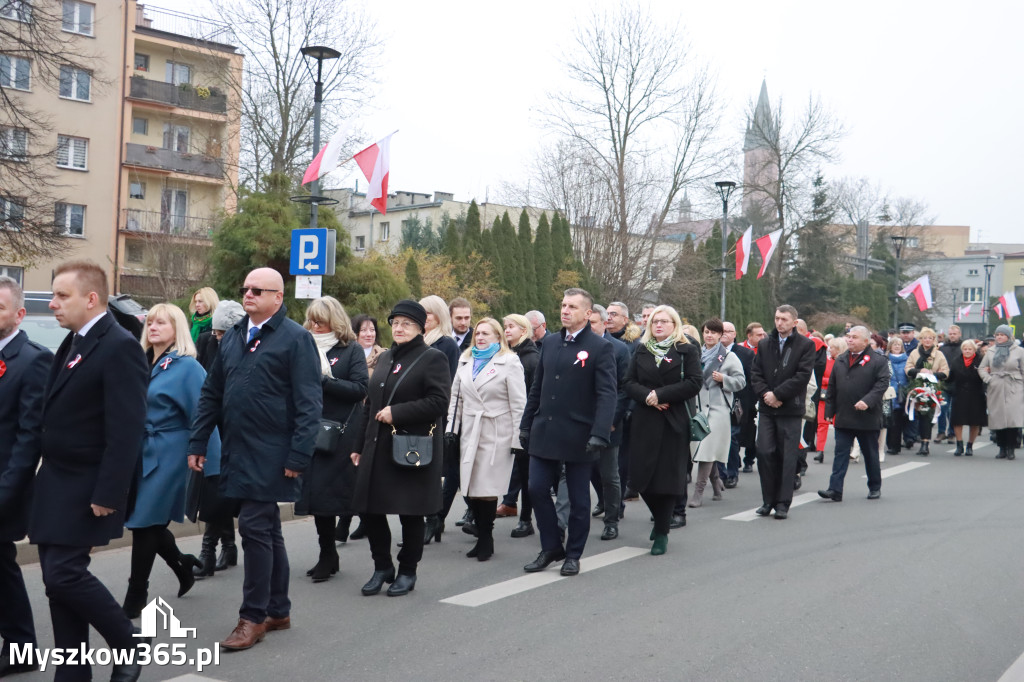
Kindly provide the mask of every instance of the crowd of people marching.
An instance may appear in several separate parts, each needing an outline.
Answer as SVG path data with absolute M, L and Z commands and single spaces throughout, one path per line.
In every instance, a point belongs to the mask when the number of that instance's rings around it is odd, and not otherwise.
M 496 551 L 495 519 L 518 516 L 511 539 L 539 536 L 540 553 L 523 568 L 533 573 L 561 561 L 561 575 L 577 575 L 593 517 L 604 522 L 600 540 L 617 539 L 626 501 L 642 498 L 651 513 L 651 555 L 665 554 L 670 532 L 686 525 L 687 511 L 720 499 L 756 466 L 761 490 L 760 516 L 785 519 L 809 458 L 823 463 L 829 428 L 834 429 L 834 458 L 829 486 L 817 494 L 838 503 L 850 461 L 864 461 L 869 500 L 881 497 L 881 461 L 909 449 L 930 457 L 932 445 L 948 439 L 955 456 L 971 457 L 983 429 L 989 428 L 1001 459 L 1014 460 L 1024 424 L 1024 351 L 1004 324 L 988 339 L 964 339 L 955 325 L 942 334 L 906 323 L 884 335 L 856 325 L 837 337 L 810 330 L 792 306 L 779 305 L 770 324 L 749 323 L 740 339 L 732 322 L 712 318 L 692 327 L 669 305 L 648 305 L 635 317 L 622 301 L 600 305 L 582 288 L 565 290 L 557 332 L 539 311 L 479 317 L 465 298 L 397 301 L 386 320 L 393 343 L 384 349 L 378 319 L 350 313 L 332 296 L 313 300 L 301 326 L 287 318 L 282 275 L 268 267 L 251 271 L 233 302 L 204 287 L 191 298 L 188 315 L 168 302 L 150 308 L 140 343 L 106 313 L 107 274 L 95 264 L 78 261 L 57 268 L 50 307 L 68 336 L 55 355 L 19 331 L 25 300 L 16 281 L 0 277 L 0 598 L 0 676 L 39 668 L 37 662 L 11 662 L 9 648 L 36 642 L 33 617 L 14 544 L 26 535 L 38 548 L 57 648 L 76 649 L 94 626 L 111 648 L 132 649 L 139 643 L 133 624 L 149 601 L 149 581 L 158 555 L 177 579 L 179 598 L 200 581 L 238 564 L 236 518 L 243 551 L 243 595 L 237 625 L 220 646 L 241 651 L 290 625 L 289 568 L 278 503 L 293 502 L 297 514 L 312 515 L 320 556 L 304 575 L 319 584 L 339 572 L 338 544 L 366 538 L 374 569 L 361 594 L 403 596 L 414 590 L 426 545 L 443 538 L 454 501 L 461 493 L 467 511 L 455 525 L 476 540 L 465 556 L 486 562 Z M 121 536 L 128 527 L 132 540 L 130 578 L 121 603 L 88 570 L 89 551 Z M 187 518 L 205 523 L 200 555 L 182 553 L 169 526 Z M 91 679 L 89 665 L 61 665 L 55 679 Z M 133 663 L 115 665 L 113 680 L 137 680 L 142 668 Z M 398 516 L 402 536 L 395 557 L 388 515 Z

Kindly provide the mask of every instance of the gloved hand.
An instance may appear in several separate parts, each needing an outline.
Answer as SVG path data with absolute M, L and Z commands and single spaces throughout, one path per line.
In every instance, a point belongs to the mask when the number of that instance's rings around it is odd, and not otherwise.
M 591 436 L 586 445 L 586 452 L 589 454 L 597 451 L 608 446 L 608 442 L 601 438 L 595 436 Z
M 530 436 L 530 431 L 527 429 L 520 429 L 519 440 L 523 450 L 529 451 L 528 447 Z

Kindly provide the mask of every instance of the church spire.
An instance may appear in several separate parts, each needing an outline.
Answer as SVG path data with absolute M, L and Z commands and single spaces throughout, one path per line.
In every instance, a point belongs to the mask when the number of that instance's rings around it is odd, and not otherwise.
M 762 147 L 763 143 L 756 131 L 764 131 L 770 128 L 771 122 L 771 107 L 766 84 L 766 79 L 763 79 L 754 113 L 754 126 L 748 117 L 744 146 L 744 151 L 748 151 Z

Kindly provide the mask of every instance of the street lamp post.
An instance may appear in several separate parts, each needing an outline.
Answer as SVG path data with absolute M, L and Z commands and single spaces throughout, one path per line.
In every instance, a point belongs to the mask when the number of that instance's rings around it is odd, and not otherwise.
M 952 314 L 953 324 L 956 324 L 958 322 L 957 318 L 958 316 L 957 299 L 958 288 L 954 287 L 951 289 L 952 297 Z
M 895 273 L 896 285 L 895 283 L 893 318 L 893 327 L 896 328 L 898 324 L 898 303 L 900 299 L 898 294 L 900 282 L 901 258 L 903 248 L 907 239 L 907 236 L 891 235 L 890 238 L 892 240 L 896 257 Z
M 726 296 L 727 270 L 726 266 L 727 246 L 727 241 L 729 232 L 728 225 L 728 204 L 729 198 L 736 186 L 736 183 L 731 181 L 716 181 L 715 185 L 722 201 L 723 219 L 721 233 L 722 246 L 721 251 L 721 276 L 720 319 L 724 321 L 726 316 Z
M 990 290 L 991 274 L 996 264 L 987 260 L 984 266 L 986 273 L 986 279 L 982 315 L 982 321 L 984 328 L 984 332 L 987 336 L 989 328 L 988 320 L 990 296 Z
M 317 64 L 315 78 L 314 107 L 313 154 L 314 160 L 320 149 L 321 104 L 323 99 L 323 61 L 336 59 L 340 57 L 341 53 L 329 47 L 323 46 L 304 46 L 299 50 L 304 57 L 315 59 Z M 315 229 L 318 225 L 318 205 L 323 204 L 329 204 L 338 202 L 319 195 L 320 187 L 319 180 L 313 180 L 310 184 L 310 195 L 300 200 L 309 202 L 311 207 L 309 227 Z M 314 73 L 308 62 L 306 67 L 312 77 Z

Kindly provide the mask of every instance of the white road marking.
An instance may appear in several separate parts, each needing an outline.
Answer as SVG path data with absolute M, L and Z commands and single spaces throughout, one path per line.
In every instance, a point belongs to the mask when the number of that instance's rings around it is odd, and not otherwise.
M 884 469 L 881 474 L 883 479 L 922 467 L 928 465 L 928 462 L 912 462 Z M 723 520 L 743 521 L 747 522 L 762 518 L 756 515 L 755 510 L 750 510 L 724 517 Z M 789 509 L 806 504 L 812 501 L 822 499 L 815 493 L 806 493 L 794 497 Z
M 484 605 L 504 598 L 559 581 L 568 579 L 559 573 L 561 562 L 555 562 L 547 570 L 530 574 L 440 600 L 443 603 L 473 607 Z M 580 574 L 598 569 L 648 553 L 648 549 L 633 547 L 622 547 L 607 552 L 582 558 L 580 562 Z
M 972 449 L 976 450 L 993 445 L 992 441 L 986 440 L 982 442 L 975 442 Z M 952 454 L 955 452 L 955 448 L 947 451 L 947 454 Z
M 998 682 L 1024 682 L 1024 653 L 1003 673 Z

